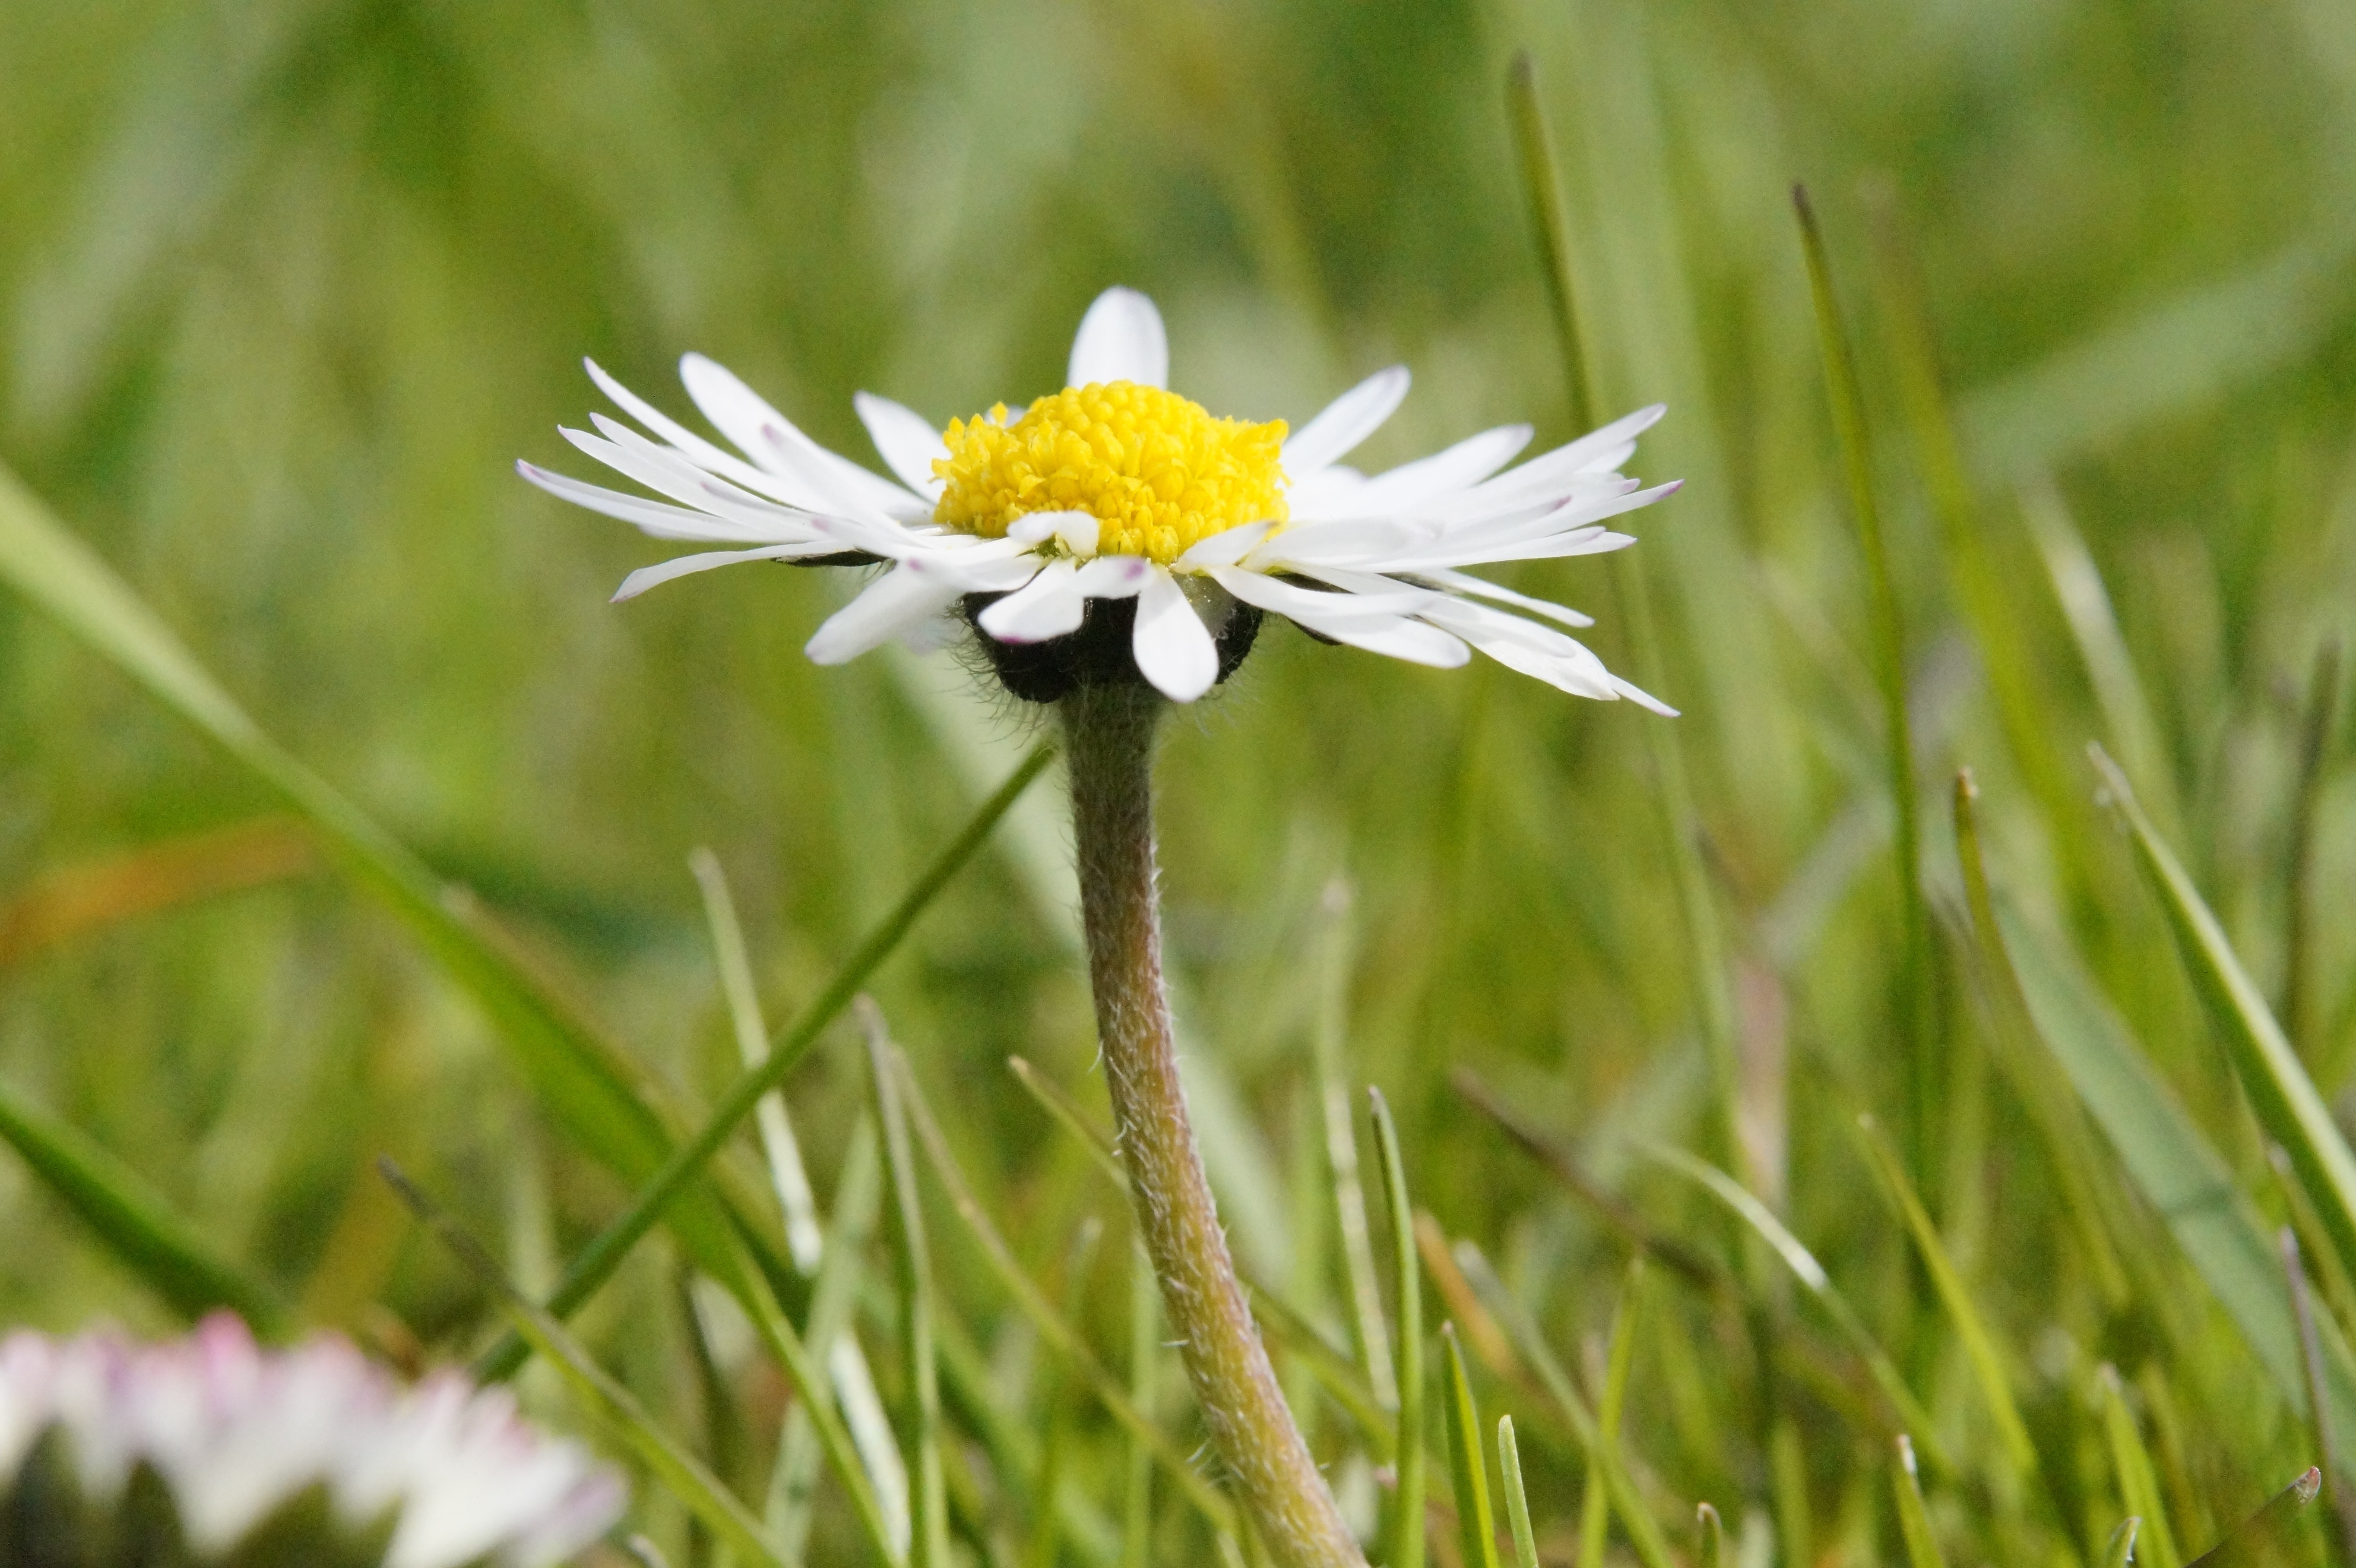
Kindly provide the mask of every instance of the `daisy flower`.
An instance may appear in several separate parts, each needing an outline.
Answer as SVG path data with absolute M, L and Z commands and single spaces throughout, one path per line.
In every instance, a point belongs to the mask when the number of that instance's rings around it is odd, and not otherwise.
M 184 1339 L 143 1347 L 102 1330 L 61 1342 L 27 1331 L 0 1339 L 0 1561 L 8 1561 L 11 1540 L 80 1548 L 59 1561 L 123 1561 L 132 1545 L 176 1536 L 197 1562 L 212 1562 L 266 1536 L 286 1560 L 410 1568 L 454 1568 L 484 1563 L 529 1568 L 566 1561 L 597 1539 L 622 1512 L 621 1481 L 572 1444 L 549 1440 L 523 1423 L 506 1390 L 477 1391 L 451 1373 L 404 1388 L 341 1339 L 325 1336 L 283 1352 L 259 1349 L 241 1321 L 222 1313 Z
M 658 538 L 728 545 L 634 571 L 615 596 L 625 600 L 678 577 L 745 560 L 889 567 L 816 632 L 806 651 L 819 664 L 839 664 L 895 637 L 929 647 L 969 622 L 1010 691 L 1050 702 L 1082 686 L 1142 679 L 1174 701 L 1193 701 L 1240 666 L 1265 614 L 1287 618 L 1314 637 L 1438 667 L 1462 666 L 1474 650 L 1572 694 L 1673 710 L 1615 675 L 1563 628 L 1591 624 L 1580 613 L 1485 581 L 1467 568 L 1604 552 L 1634 542 L 1605 524 L 1673 492 L 1675 484 L 1644 488 L 1618 471 L 1664 410 L 1651 407 L 1515 467 L 1531 427 L 1502 426 L 1371 477 L 1342 462 L 1397 410 L 1410 383 L 1403 366 L 1376 372 L 1299 428 L 1221 418 L 1167 389 L 1168 347 L 1161 315 L 1144 294 L 1117 287 L 1098 297 L 1079 325 L 1064 389 L 1018 410 L 1002 405 L 941 428 L 901 404 L 862 391 L 853 403 L 892 478 L 820 447 L 734 375 L 698 354 L 680 365 L 687 393 L 735 452 L 698 435 L 588 363 L 590 378 L 643 430 L 600 413 L 568 441 L 662 500 L 519 464 L 523 476 L 553 495 L 627 522 Z

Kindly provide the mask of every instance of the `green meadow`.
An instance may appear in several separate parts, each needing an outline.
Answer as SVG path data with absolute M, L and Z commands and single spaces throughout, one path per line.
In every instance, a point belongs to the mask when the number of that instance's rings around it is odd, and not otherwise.
M 556 433 L 605 407 L 582 358 L 683 419 L 682 353 L 729 365 L 824 445 L 874 464 L 851 395 L 884 392 L 941 423 L 1056 390 L 1079 313 L 1112 283 L 1151 293 L 1169 322 L 1173 386 L 1217 412 L 1293 421 L 1393 362 L 1415 390 L 1355 461 L 1371 472 L 1522 420 L 1546 449 L 1632 408 L 1666 403 L 1629 471 L 1685 487 L 1627 522 L 1635 548 L 1491 574 L 1595 615 L 1591 646 L 1681 715 L 1575 699 L 1491 663 L 1421 669 L 1269 624 L 1240 675 L 1169 722 L 1158 774 L 1168 955 L 1200 1147 L 1296 1416 L 1376 1563 L 1457 1568 L 2356 1564 L 2356 19 L 2331 0 L 1819 4 L 701 0 L 8 0 L 0 20 L 0 1324 L 166 1334 L 224 1304 L 282 1340 L 337 1329 L 403 1371 L 472 1362 L 630 1473 L 635 1503 L 600 1563 L 885 1563 L 894 1467 L 937 1452 L 958 1565 L 1256 1563 L 1135 1261 L 1086 979 L 1055 729 L 955 651 L 814 667 L 801 646 L 857 584 L 850 572 L 746 564 L 608 603 L 622 577 L 674 549 L 524 485 L 515 460 L 603 478 Z M 611 1276 L 540 1310 L 598 1246 Z M 867 1393 L 805 1398 L 851 1354 Z M 1400 1519 L 1398 1477 L 1423 1463 L 1426 1511 Z

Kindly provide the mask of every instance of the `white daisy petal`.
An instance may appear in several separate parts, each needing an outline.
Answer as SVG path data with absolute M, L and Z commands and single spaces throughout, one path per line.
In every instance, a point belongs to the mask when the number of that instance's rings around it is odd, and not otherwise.
M 980 629 L 1001 643 L 1020 645 L 1043 642 L 1076 631 L 1082 623 L 1087 600 L 1076 583 L 1079 569 L 1070 560 L 1050 561 L 1023 587 L 990 604 L 977 618 Z
M 1643 689 L 1613 674 L 1610 678 L 1620 695 L 1664 717 L 1679 717 L 1679 711 Z
M 1569 556 L 1607 552 L 1634 541 L 1631 537 L 1591 528 L 1593 520 L 1637 510 L 1676 492 L 1683 482 L 1676 481 L 1619 498 L 1607 506 L 1586 512 L 1582 526 L 1534 539 L 1510 542 L 1482 549 L 1460 549 L 1450 547 L 1445 539 L 1426 552 L 1429 565 L 1468 566 L 1519 560 L 1557 559 Z
M 1445 595 L 1382 580 L 1386 592 L 1324 592 L 1289 582 L 1244 568 L 1222 567 L 1205 573 L 1239 600 L 1323 631 L 1332 624 L 1383 620 L 1418 613 L 1428 605 L 1444 601 Z
M 1282 445 L 1282 460 L 1286 472 L 1296 484 L 1344 457 L 1389 419 L 1409 389 L 1410 373 L 1405 366 L 1394 366 L 1375 374 L 1343 394 L 1289 437 Z
M 709 421 L 761 468 L 809 489 L 825 509 L 905 517 L 912 506 L 928 517 L 931 504 L 816 443 L 731 371 L 701 354 L 690 354 L 681 358 L 680 376 L 691 398 Z
M 1179 556 L 1171 568 L 1176 572 L 1194 572 L 1238 563 L 1265 539 L 1279 526 L 1271 519 L 1240 525 L 1200 540 Z
M 843 663 L 945 612 L 963 595 L 964 590 L 932 580 L 905 564 L 877 579 L 820 626 L 806 646 L 805 653 L 815 663 L 826 666 Z
M 1079 569 L 1078 581 L 1081 591 L 1088 597 L 1108 599 L 1131 597 L 1140 593 L 1153 573 L 1153 563 L 1142 556 L 1122 555 L 1098 558 L 1089 560 Z
M 1533 433 L 1528 425 L 1514 425 L 1485 431 L 1435 453 L 1377 475 L 1339 498 L 1338 505 L 1348 509 L 1326 514 L 1332 516 L 1372 517 L 1392 515 L 1444 498 L 1487 479 L 1524 448 Z
M 1087 312 L 1078 329 L 1069 360 L 1066 385 L 1076 388 L 1123 380 L 1155 388 L 1167 387 L 1168 354 L 1166 334 L 1160 313 L 1149 297 L 1134 290 L 1115 286 L 1099 295 Z
M 991 604 L 978 618 L 981 629 L 1001 642 L 1018 645 L 1043 642 L 1079 629 L 1087 598 L 1120 598 L 1139 594 L 1151 573 L 1151 562 L 1140 556 L 1102 558 L 1079 565 L 1066 559 L 1048 563 L 1023 588 Z
M 807 553 L 807 546 L 785 545 L 752 549 L 706 552 L 680 557 L 630 572 L 609 601 L 616 603 L 630 600 L 659 585 L 677 578 L 738 563 L 757 560 L 788 559 L 798 553 Z
M 1005 537 L 1034 544 L 1043 543 L 1051 539 L 1061 540 L 1073 554 L 1084 557 L 1095 555 L 1100 537 L 1101 522 L 1094 515 L 1081 511 L 1057 511 L 1026 514 L 1009 524 Z
M 1216 679 L 1219 661 L 1215 642 L 1176 580 L 1164 569 L 1154 567 L 1141 584 L 1132 644 L 1133 659 L 1147 680 L 1172 700 L 1189 703 L 1206 692 Z
M 560 426 L 560 434 L 578 450 L 642 485 L 683 504 L 757 528 L 779 518 L 807 516 L 805 509 L 762 498 L 694 465 L 679 453 L 662 447 L 609 420 L 605 425 L 620 441 Z
M 618 406 L 697 465 L 748 489 L 781 501 L 792 502 L 795 493 L 764 470 L 695 433 L 628 389 L 591 359 L 583 361 L 594 382 Z
M 710 512 L 671 506 L 638 496 L 609 490 L 519 461 L 517 470 L 528 482 L 562 499 L 631 524 L 653 537 L 690 540 L 786 542 L 812 535 L 806 523 L 784 514 L 767 527 L 724 517 Z
M 1285 529 L 1247 558 L 1251 570 L 1276 571 L 1296 566 L 1312 570 L 1322 565 L 1365 565 L 1410 555 L 1434 546 L 1441 537 L 1438 526 L 1396 518 L 1363 517 L 1309 523 Z
M 1563 633 L 1490 606 L 1449 599 L 1425 611 L 1423 618 L 1463 638 L 1494 660 L 1574 695 L 1606 700 L 1615 699 L 1620 695 L 1615 679 L 1591 650 Z
M 1463 572 L 1440 569 L 1419 573 L 1421 580 L 1451 593 L 1473 595 L 1514 605 L 1526 611 L 1548 617 L 1567 625 L 1583 628 L 1595 624 L 1592 617 L 1572 608 L 1526 595 Z
M 937 506 L 944 485 L 932 468 L 933 461 L 948 456 L 941 432 L 920 415 L 904 405 L 863 390 L 854 395 L 854 408 L 885 464 L 908 489 Z
M 903 564 L 924 580 L 955 589 L 958 592 L 1009 592 L 1028 583 L 1044 565 L 1041 557 L 1030 551 L 937 550 L 907 556 Z
M 1399 617 L 1391 620 L 1316 628 L 1337 641 L 1368 651 L 1436 668 L 1459 668 L 1470 661 L 1470 652 L 1463 641 L 1444 630 L 1410 618 Z

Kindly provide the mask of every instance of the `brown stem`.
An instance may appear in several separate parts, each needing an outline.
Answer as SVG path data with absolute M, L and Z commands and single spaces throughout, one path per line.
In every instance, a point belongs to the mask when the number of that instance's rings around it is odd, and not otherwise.
M 1083 912 L 1099 1032 L 1118 1132 L 1138 1219 L 1209 1435 L 1271 1555 L 1284 1568 L 1363 1568 L 1364 1562 L 1292 1419 L 1238 1284 L 1194 1140 L 1180 1079 L 1162 968 L 1151 776 L 1153 742 L 1163 699 L 1143 686 L 1085 686 L 1063 700 Z

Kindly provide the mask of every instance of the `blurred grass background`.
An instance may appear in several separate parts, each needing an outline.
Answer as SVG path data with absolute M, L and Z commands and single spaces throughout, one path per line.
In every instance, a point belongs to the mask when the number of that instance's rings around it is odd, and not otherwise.
M 1931 1488 L 1958 1561 L 2088 1562 L 2126 1511 L 2094 1369 L 2115 1362 L 2133 1392 L 2190 1555 L 2316 1457 L 2301 1398 L 2268 1377 L 2112 1147 L 2084 1131 L 2119 1246 L 2136 1261 L 2132 1305 L 2105 1301 L 1964 959 L 1946 780 L 1976 770 L 1994 874 L 2051 950 L 2081 955 L 2258 1212 L 2291 1211 L 2126 844 L 2081 754 L 2098 737 L 2119 755 L 2276 1009 L 2320 1089 L 2336 1099 L 2356 1066 L 2356 783 L 2319 661 L 2356 605 L 2356 22 L 2329 0 L 1765 7 L 264 0 L 240 5 L 17 1 L 0 9 L 0 455 L 140 591 L 273 736 L 472 889 L 540 969 L 688 1104 L 704 1103 L 736 1064 L 688 855 L 710 846 L 734 885 L 773 1019 L 815 992 L 1012 761 L 1035 721 L 993 702 L 950 663 L 878 658 L 819 671 L 798 653 L 844 585 L 826 573 L 736 570 L 605 603 L 660 548 L 515 479 L 517 456 L 563 464 L 556 430 L 594 405 L 584 353 L 675 411 L 673 365 L 699 348 L 863 458 L 849 394 L 869 388 L 932 418 L 1052 389 L 1087 301 L 1116 281 L 1161 301 L 1179 386 L 1216 411 L 1299 420 L 1361 375 L 1398 359 L 1416 393 L 1365 459 L 1397 462 L 1485 424 L 1574 434 L 1503 99 L 1505 60 L 1535 53 L 1563 156 L 1576 266 L 1605 411 L 1665 400 L 1635 465 L 1689 483 L 1638 520 L 1734 1003 L 1752 1186 L 1826 1262 L 1959 1453 L 1994 1444 L 1965 1359 L 1848 1131 L 1854 1112 L 1905 1125 L 1908 1074 L 1928 1074 L 1942 1109 L 1915 1171 L 2030 1413 L 2048 1488 L 2025 1503 L 1968 1465 Z M 1489 665 L 1443 675 L 1322 646 L 1286 631 L 1215 699 L 1183 717 L 1163 765 L 1166 884 L 1204 1134 L 1238 1253 L 1337 1337 L 1344 1332 L 1310 1041 L 1337 976 L 1349 1072 L 1398 1109 L 1419 1201 L 1497 1262 L 1577 1368 L 1611 1319 L 1626 1243 L 1450 1085 L 1469 1067 L 1649 1221 L 1730 1260 L 1740 1243 L 1691 1185 L 1644 1165 L 1646 1138 L 1731 1158 L 1709 1127 L 1709 1069 L 1644 725 L 1633 705 L 1581 704 Z M 391 922 L 323 869 L 264 790 L 104 663 L 13 598 L 0 601 L 0 1075 L 150 1181 L 309 1319 L 402 1351 L 464 1354 L 491 1309 L 366 1163 L 391 1150 L 542 1289 L 626 1190 L 535 1108 L 487 1025 Z M 1120 1232 L 1119 1200 L 1001 1064 L 1017 1052 L 1100 1106 L 1056 805 L 1042 786 L 875 986 L 947 1133 L 1033 1275 L 1058 1283 L 1073 1226 L 1089 1213 Z M 1655 1276 L 1632 1376 L 1629 1448 L 1665 1508 L 1707 1496 L 1728 1515 L 1745 1562 L 1895 1560 L 1881 1419 L 1831 1379 L 1777 1395 L 1755 1376 L 1743 1313 Z M 1804 178 L 1859 347 L 1909 673 L 1926 842 L 1921 869 L 1941 918 L 1931 1002 L 1897 994 L 1899 905 L 1868 617 L 1868 587 L 1827 412 L 1788 182 Z M 659 1244 L 583 1320 L 586 1339 L 757 1500 L 780 1395 L 722 1342 L 722 1404 L 697 1375 L 674 1265 Z M 25 1169 L 0 1161 L 0 1317 L 61 1328 L 105 1314 L 152 1328 L 171 1320 Z M 988 1358 L 991 1396 L 1034 1425 L 1067 1406 L 1076 1470 L 1118 1515 L 1115 1428 L 1063 1384 L 943 1210 L 935 1234 L 947 1298 Z M 849 1029 L 792 1080 L 790 1098 L 824 1200 L 869 1090 Z M 1945 520 L 1909 433 L 1909 302 L 1919 302 L 1971 490 Z M 1626 669 L 1624 608 L 1599 561 L 1516 568 L 1508 580 L 1597 612 L 1599 648 Z M 1117 1247 L 1072 1308 L 1101 1356 L 1123 1364 L 1129 1317 Z M 960 1538 L 1012 1562 L 1028 1530 L 1014 1477 L 986 1484 Z M 1576 1448 L 1529 1448 L 1534 1508 L 1562 1546 L 1578 1494 Z M 1364 1471 L 1332 1411 L 1311 1418 L 1347 1490 Z M 1174 1562 L 1203 1549 L 1166 1499 L 1156 1541 Z M 1743 1274 L 1778 1322 L 1793 1309 L 1763 1267 Z M 827 1516 L 819 1560 L 851 1560 L 843 1520 Z M 685 1551 L 658 1495 L 639 1522 Z

